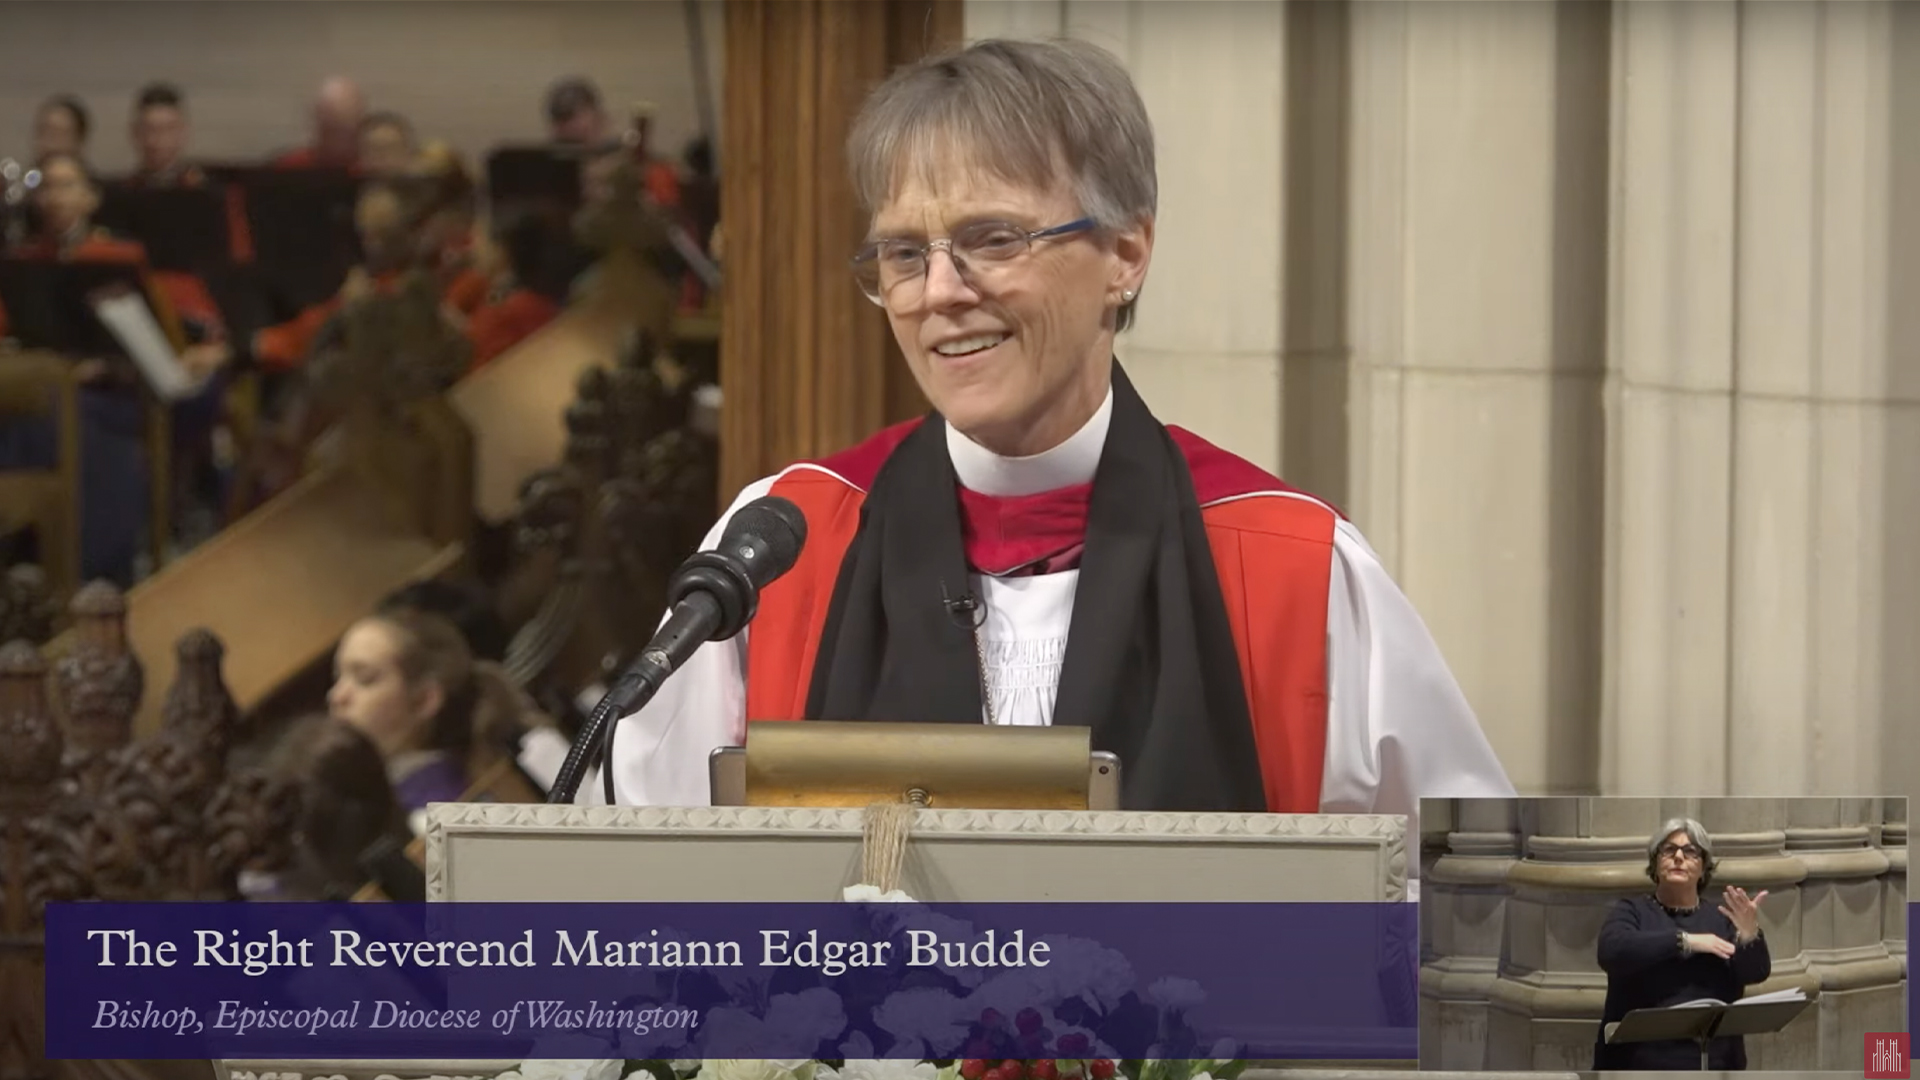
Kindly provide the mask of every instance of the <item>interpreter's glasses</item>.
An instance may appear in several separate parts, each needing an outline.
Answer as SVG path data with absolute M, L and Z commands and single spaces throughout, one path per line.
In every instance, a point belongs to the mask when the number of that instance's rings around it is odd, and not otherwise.
M 1661 847 L 1658 851 L 1659 856 L 1663 859 L 1671 858 L 1677 855 L 1688 861 L 1699 861 L 1703 855 L 1702 849 L 1691 844 L 1683 846 L 1668 844 Z
M 1089 230 L 1097 224 L 1089 217 L 1032 232 L 1006 222 L 978 222 L 961 227 L 950 237 L 921 243 L 903 239 L 885 239 L 867 245 L 851 259 L 855 277 L 864 294 L 877 305 L 893 304 L 907 306 L 917 303 L 923 294 L 932 251 L 946 250 L 962 280 L 975 289 L 997 270 L 1026 256 L 1034 242 L 1067 236 Z

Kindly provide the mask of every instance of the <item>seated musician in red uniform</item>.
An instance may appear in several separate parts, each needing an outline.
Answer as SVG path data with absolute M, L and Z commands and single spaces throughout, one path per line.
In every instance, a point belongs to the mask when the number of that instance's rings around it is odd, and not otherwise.
M 358 162 L 360 128 L 367 112 L 366 100 L 358 85 L 350 79 L 337 76 L 328 79 L 321 85 L 312 106 L 313 140 L 309 145 L 281 154 L 272 162 L 278 168 L 355 168 Z
M 531 212 L 496 220 L 490 234 L 479 245 L 479 267 L 487 276 L 489 291 L 467 320 L 466 329 L 473 346 L 472 369 L 477 370 L 549 323 L 561 310 L 568 283 L 560 278 L 565 237 L 556 236 L 544 218 Z
M 136 97 L 130 127 L 130 137 L 136 153 L 137 165 L 122 183 L 144 188 L 199 187 L 207 183 L 206 173 L 186 158 L 189 130 L 184 95 L 171 84 L 155 83 L 142 89 Z
M 476 243 L 479 188 L 461 156 L 449 145 L 435 139 L 418 152 L 406 173 L 428 193 L 427 206 L 417 226 L 421 249 L 435 252 L 434 267 L 449 311 L 461 321 L 470 316 L 484 302 L 491 288 L 489 272 L 480 266 Z
M 555 144 L 576 146 L 594 146 L 604 143 L 609 138 L 608 121 L 599 90 L 593 82 L 583 77 L 568 77 L 557 81 L 549 88 L 545 101 L 545 111 L 551 139 Z
M 249 353 L 267 371 L 288 371 L 304 366 L 321 331 L 350 299 L 395 288 L 406 270 L 432 266 L 441 276 L 443 290 L 458 281 L 465 267 L 450 271 L 442 266 L 450 239 L 470 221 L 471 182 L 460 175 L 440 174 L 429 176 L 405 176 L 371 183 L 362 190 L 354 214 L 365 261 L 351 272 L 337 295 L 308 308 L 289 321 L 255 332 Z
M 75 375 L 81 380 L 82 504 L 82 574 L 129 584 L 145 530 L 148 484 L 144 407 L 133 372 L 83 358 Z M 12 255 L 33 259 L 145 265 L 145 252 L 139 244 L 115 237 L 91 224 L 100 194 L 85 164 L 70 154 L 53 154 L 41 160 L 42 181 L 35 194 L 41 231 Z M 187 367 L 206 380 L 200 392 L 173 405 L 173 429 L 176 453 L 208 442 L 219 415 L 223 384 L 210 376 L 225 353 L 223 322 L 203 283 L 191 275 L 148 272 L 152 303 L 158 313 L 171 309 L 193 341 L 180 357 Z M 50 420 L 10 420 L 0 441 L 0 457 L 25 467 L 50 465 L 58 436 Z M 0 337 L 5 335 L 6 313 L 0 309 Z
M 383 111 L 370 114 L 360 123 L 357 136 L 356 162 L 362 175 L 375 178 L 403 175 L 414 166 L 417 150 L 415 135 L 410 123 L 398 113 Z
M 42 176 L 35 199 L 39 228 L 33 237 L 9 254 L 19 257 L 79 261 L 145 263 L 145 252 L 139 243 L 114 236 L 92 223 L 100 202 L 100 188 L 81 158 L 64 152 L 42 157 L 39 166 Z M 148 271 L 160 296 L 181 321 L 190 346 L 217 343 L 225 337 L 224 321 L 204 282 L 194 275 L 178 272 Z M 182 360 L 205 375 L 217 350 L 189 348 Z M 4 309 L 0 307 L 0 337 L 5 335 L 7 323 Z
M 60 94 L 46 99 L 36 111 L 33 138 L 35 159 L 54 154 L 84 155 L 90 131 L 90 114 L 84 103 L 76 95 Z
M 1423 622 L 1356 528 L 1333 507 L 1194 434 L 1159 422 L 1113 355 L 1115 338 L 1133 319 L 1155 250 L 1157 189 L 1153 128 L 1128 72 L 1113 56 L 1084 42 L 985 42 L 895 71 L 855 120 L 849 158 L 871 228 L 850 269 L 887 324 L 934 411 L 821 461 L 795 464 L 744 489 L 734 507 L 770 493 L 792 500 L 807 518 L 808 537 L 795 568 L 760 592 L 757 618 L 739 636 L 701 646 L 646 707 L 620 721 L 612 769 L 620 802 L 688 806 L 708 803 L 710 752 L 743 741 L 747 721 L 830 720 L 1090 727 L 1093 748 L 1119 755 L 1124 808 L 1159 811 L 1414 814 L 1421 796 L 1512 796 L 1505 773 Z

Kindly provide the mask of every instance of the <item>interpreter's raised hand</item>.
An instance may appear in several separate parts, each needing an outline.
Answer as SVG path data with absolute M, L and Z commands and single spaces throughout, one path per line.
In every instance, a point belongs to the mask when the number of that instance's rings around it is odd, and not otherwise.
M 1769 894 L 1765 890 L 1751 897 L 1741 888 L 1729 887 L 1725 890 L 1719 910 L 1732 921 L 1741 940 L 1750 940 L 1757 936 L 1759 929 L 1759 904 Z
M 1734 944 L 1717 935 L 1705 933 L 1689 933 L 1684 935 L 1688 955 L 1708 954 L 1730 959 L 1736 951 Z

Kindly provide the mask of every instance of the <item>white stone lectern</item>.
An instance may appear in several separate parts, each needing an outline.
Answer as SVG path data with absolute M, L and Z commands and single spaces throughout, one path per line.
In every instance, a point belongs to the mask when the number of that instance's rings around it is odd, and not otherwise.
M 1407 896 L 1406 819 L 1397 816 L 1176 813 L 1115 811 L 915 810 L 899 886 L 920 902 L 1398 902 Z M 860 880 L 864 813 L 858 809 L 791 807 L 667 808 L 462 804 L 435 806 L 427 816 L 427 883 L 430 902 L 832 902 Z
M 1407 898 L 1406 819 L 1398 816 L 1177 813 L 1113 811 L 921 809 L 915 811 L 899 886 L 916 900 L 929 903 L 1050 902 L 1401 902 Z M 833 902 L 861 879 L 864 816 L 861 809 L 790 807 L 657 808 L 510 804 L 446 804 L 429 809 L 426 833 L 427 890 L 431 902 Z M 501 1063 L 225 1061 L 215 1064 L 221 1080 L 300 1080 L 304 1077 L 337 1077 L 349 1080 L 426 1076 L 491 1077 L 506 1067 Z M 1384 955 L 1413 948 L 1410 942 L 1380 944 Z

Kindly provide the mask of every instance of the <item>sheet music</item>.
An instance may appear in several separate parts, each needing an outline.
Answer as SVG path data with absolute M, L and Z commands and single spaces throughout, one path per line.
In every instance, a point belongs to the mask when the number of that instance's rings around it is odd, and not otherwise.
M 135 293 L 92 300 L 95 314 L 127 352 L 157 396 L 166 401 L 176 401 L 189 396 L 197 389 L 197 383 L 179 359 L 142 297 Z
M 1743 998 L 1733 1004 L 1737 1005 L 1762 1004 L 1808 1000 L 1805 993 L 1799 986 L 1787 989 Z
M 1749 1005 L 1760 1005 L 1807 1000 L 1804 990 L 1796 987 L 1783 990 L 1742 998 L 1730 1004 L 1734 1006 Z M 1670 1007 L 1677 1008 L 1717 1006 L 1726 1006 L 1730 1003 L 1711 998 L 1702 998 L 1678 1004 Z

